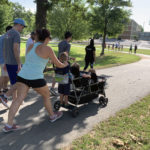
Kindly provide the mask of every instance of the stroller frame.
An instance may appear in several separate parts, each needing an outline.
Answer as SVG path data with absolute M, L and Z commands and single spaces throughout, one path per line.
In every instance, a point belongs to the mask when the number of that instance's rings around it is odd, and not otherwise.
M 59 110 L 61 106 L 71 111 L 72 112 L 72 116 L 75 117 L 79 114 L 79 109 L 78 105 L 85 104 L 90 102 L 96 98 L 98 98 L 99 97 L 99 104 L 102 108 L 103 107 L 107 106 L 108 100 L 108 98 L 106 98 L 105 89 L 106 82 L 106 78 L 102 76 L 98 76 L 98 82 L 94 83 L 91 83 L 90 84 L 91 80 L 86 78 L 80 77 L 76 78 L 72 80 L 71 81 L 72 89 L 70 91 L 70 95 L 68 97 L 69 104 L 68 107 L 62 106 L 60 105 L 60 101 L 56 101 L 54 104 L 54 108 L 55 110 Z M 102 95 L 103 96 L 98 97 L 100 96 L 98 95 Z

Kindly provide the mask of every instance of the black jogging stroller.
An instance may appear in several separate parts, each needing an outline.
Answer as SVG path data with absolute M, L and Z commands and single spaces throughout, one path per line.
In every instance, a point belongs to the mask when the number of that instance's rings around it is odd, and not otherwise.
M 103 76 L 97 76 L 97 82 L 93 83 L 92 81 L 91 83 L 91 79 L 82 77 L 75 78 L 70 81 L 71 82 L 71 86 L 70 95 L 68 97 L 69 104 L 68 107 L 62 106 L 60 105 L 60 101 L 59 100 L 54 103 L 54 109 L 57 111 L 61 108 L 59 107 L 63 107 L 71 111 L 73 117 L 76 117 L 79 113 L 79 109 L 81 104 L 86 104 L 97 98 L 99 102 L 100 107 L 106 107 L 108 102 L 108 98 L 106 98 L 105 90 L 106 84 L 106 78 Z

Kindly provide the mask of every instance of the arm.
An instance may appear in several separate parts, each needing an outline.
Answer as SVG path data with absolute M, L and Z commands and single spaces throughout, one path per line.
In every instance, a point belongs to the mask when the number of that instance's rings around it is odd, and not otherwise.
M 18 71 L 17 71 L 18 73 L 21 69 L 21 64 L 20 53 L 19 49 L 20 45 L 19 43 L 14 43 L 13 48 L 14 55 L 17 63 L 18 65 Z
M 75 58 L 70 56 L 69 56 L 71 45 L 69 43 L 66 48 L 66 50 L 67 54 L 68 52 L 69 60 L 71 60 L 75 61 Z
M 91 76 L 87 74 L 82 74 L 82 77 L 85 78 L 91 78 Z
M 19 47 L 20 47 L 19 43 L 14 43 L 13 47 L 14 55 L 16 59 L 18 65 L 21 64 L 20 54 Z

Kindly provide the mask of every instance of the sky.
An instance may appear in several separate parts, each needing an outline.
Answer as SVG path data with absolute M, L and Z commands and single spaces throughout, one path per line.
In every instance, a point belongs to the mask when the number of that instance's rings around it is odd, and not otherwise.
M 143 25 L 141 26 L 145 29 L 143 30 L 146 31 L 150 32 L 150 8 L 149 10 L 150 6 L 150 0 L 131 0 L 133 7 L 131 8 L 132 12 L 131 18 L 135 20 L 138 24 Z M 36 10 L 36 6 L 34 2 L 33 4 L 33 0 L 10 0 L 8 1 L 17 2 L 19 3 L 27 9 L 25 10 L 31 10 L 33 12 L 37 11 Z

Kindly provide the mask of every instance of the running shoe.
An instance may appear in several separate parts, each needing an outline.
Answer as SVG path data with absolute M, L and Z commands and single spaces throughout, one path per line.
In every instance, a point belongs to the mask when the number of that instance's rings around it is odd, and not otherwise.
M 0 101 L 3 105 L 9 109 L 9 106 L 7 104 L 8 101 L 7 98 L 4 97 L 4 95 L 0 95 Z
M 57 96 L 58 95 L 54 88 L 50 88 L 50 91 L 52 95 Z
M 3 93 L 5 93 L 9 90 L 7 88 L 5 89 L 3 89 Z
M 7 125 L 4 126 L 3 131 L 4 132 L 6 133 L 18 130 L 19 128 L 20 127 L 14 124 L 10 129 Z
M 55 112 L 53 116 L 50 116 L 50 121 L 53 122 L 62 117 L 63 115 L 64 114 L 60 111 L 56 112 Z

